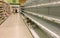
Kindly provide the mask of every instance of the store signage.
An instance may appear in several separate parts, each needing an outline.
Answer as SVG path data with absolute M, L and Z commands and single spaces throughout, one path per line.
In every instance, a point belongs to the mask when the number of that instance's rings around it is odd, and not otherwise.
M 21 5 L 25 3 L 27 0 L 19 0 L 19 2 Z
M 13 3 L 16 3 L 16 0 L 12 0 Z

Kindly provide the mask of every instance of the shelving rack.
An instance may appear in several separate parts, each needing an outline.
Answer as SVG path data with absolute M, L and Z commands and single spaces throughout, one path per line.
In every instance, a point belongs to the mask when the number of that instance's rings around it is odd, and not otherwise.
M 11 9 L 10 5 L 3 1 L 0 1 L 0 24 L 2 24 L 7 18 L 11 13 Z

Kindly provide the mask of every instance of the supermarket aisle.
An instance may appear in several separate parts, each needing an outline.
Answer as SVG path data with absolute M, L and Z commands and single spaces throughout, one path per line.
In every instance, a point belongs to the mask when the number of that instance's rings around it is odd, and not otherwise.
M 0 27 L 0 38 L 32 38 L 32 36 L 24 23 L 20 15 L 19 17 L 19 14 L 12 14 Z

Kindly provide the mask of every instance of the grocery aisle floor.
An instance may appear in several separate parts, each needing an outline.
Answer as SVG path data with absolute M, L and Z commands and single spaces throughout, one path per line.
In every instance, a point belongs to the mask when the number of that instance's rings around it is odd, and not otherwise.
M 19 14 L 18 12 L 17 14 L 13 14 L 1 25 L 0 26 L 0 38 L 32 38 L 32 36 L 29 31 L 25 24 L 24 23 L 20 15 Z

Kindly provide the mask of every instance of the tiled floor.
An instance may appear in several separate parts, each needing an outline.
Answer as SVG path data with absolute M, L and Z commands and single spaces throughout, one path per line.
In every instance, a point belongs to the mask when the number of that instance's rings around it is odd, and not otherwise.
M 32 36 L 29 31 L 25 24 L 24 23 L 20 15 L 17 13 L 18 14 L 13 14 L 1 25 L 0 26 L 0 38 L 32 38 Z

